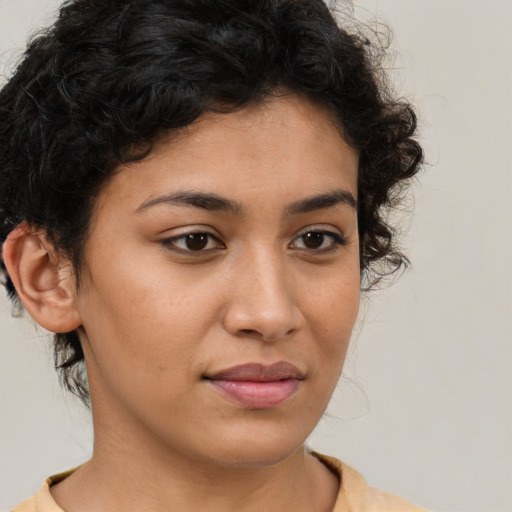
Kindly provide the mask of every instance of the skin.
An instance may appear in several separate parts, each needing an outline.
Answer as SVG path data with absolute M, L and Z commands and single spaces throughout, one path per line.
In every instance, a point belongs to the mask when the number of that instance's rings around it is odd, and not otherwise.
M 304 442 L 322 416 L 338 380 L 358 310 L 360 281 L 356 208 L 344 201 L 299 213 L 289 213 L 290 205 L 314 196 L 340 191 L 357 199 L 357 151 L 347 145 L 328 111 L 291 93 L 231 114 L 208 114 L 182 132 L 162 141 L 151 155 L 143 161 L 120 168 L 98 196 L 85 249 L 85 262 L 71 312 L 78 318 L 89 378 L 95 431 L 93 459 L 51 490 L 54 499 L 67 512 L 119 510 L 156 511 L 332 511 L 339 484 L 336 477 L 304 449 Z M 293 396 L 279 407 L 263 409 L 246 408 L 217 391 L 204 376 L 245 363 L 271 363 L 283 360 L 296 366 L 304 376 Z M 163 201 L 161 197 L 185 191 L 215 194 L 238 204 L 240 212 L 217 210 Z M 179 236 L 192 232 L 211 233 L 206 249 L 191 251 Z M 304 234 L 313 231 L 325 232 L 320 247 L 306 247 Z M 345 238 L 341 246 L 327 231 Z

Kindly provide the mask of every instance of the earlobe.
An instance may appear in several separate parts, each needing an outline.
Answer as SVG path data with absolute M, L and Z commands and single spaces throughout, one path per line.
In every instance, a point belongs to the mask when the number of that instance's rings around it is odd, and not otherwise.
M 3 247 L 3 259 L 10 277 L 25 308 L 38 324 L 50 331 L 58 333 L 69 332 L 81 326 L 81 319 L 76 304 L 75 279 L 71 264 L 66 260 L 59 260 L 53 246 L 48 241 L 44 232 L 31 229 L 26 223 L 22 223 L 11 232 Z

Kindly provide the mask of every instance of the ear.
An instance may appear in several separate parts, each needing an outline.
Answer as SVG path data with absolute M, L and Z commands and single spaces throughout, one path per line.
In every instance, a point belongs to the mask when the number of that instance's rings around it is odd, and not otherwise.
M 66 259 L 59 259 L 53 246 L 48 240 L 44 231 L 34 230 L 26 223 L 21 223 L 10 234 L 3 247 L 2 257 L 10 277 L 21 301 L 28 312 L 37 323 L 48 330 L 57 333 L 69 332 L 81 326 L 81 318 L 76 307 L 76 282 L 71 263 Z

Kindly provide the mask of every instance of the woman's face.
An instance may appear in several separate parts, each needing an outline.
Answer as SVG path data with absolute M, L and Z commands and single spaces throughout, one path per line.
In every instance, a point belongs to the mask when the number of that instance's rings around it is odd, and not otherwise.
M 97 444 L 128 443 L 134 452 L 154 449 L 208 463 L 255 467 L 278 463 L 300 447 L 319 420 L 338 381 L 358 308 L 360 280 L 356 207 L 358 153 L 345 143 L 327 111 L 294 94 L 230 114 L 208 114 L 169 141 L 163 141 L 147 159 L 121 168 L 99 194 L 85 251 L 85 264 L 77 299 L 95 418 Z

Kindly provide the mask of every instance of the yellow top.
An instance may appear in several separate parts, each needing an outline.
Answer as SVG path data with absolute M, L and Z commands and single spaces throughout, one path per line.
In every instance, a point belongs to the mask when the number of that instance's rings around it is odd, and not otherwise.
M 341 484 L 333 512 L 427 512 L 426 510 L 416 507 L 401 498 L 368 486 L 362 476 L 356 471 L 335 458 L 330 457 L 313 452 L 313 454 L 335 473 L 340 477 Z M 71 470 L 48 478 L 36 494 L 15 508 L 10 512 L 64 512 L 53 499 L 49 489 L 53 485 L 61 481 L 71 474 L 75 470 Z

